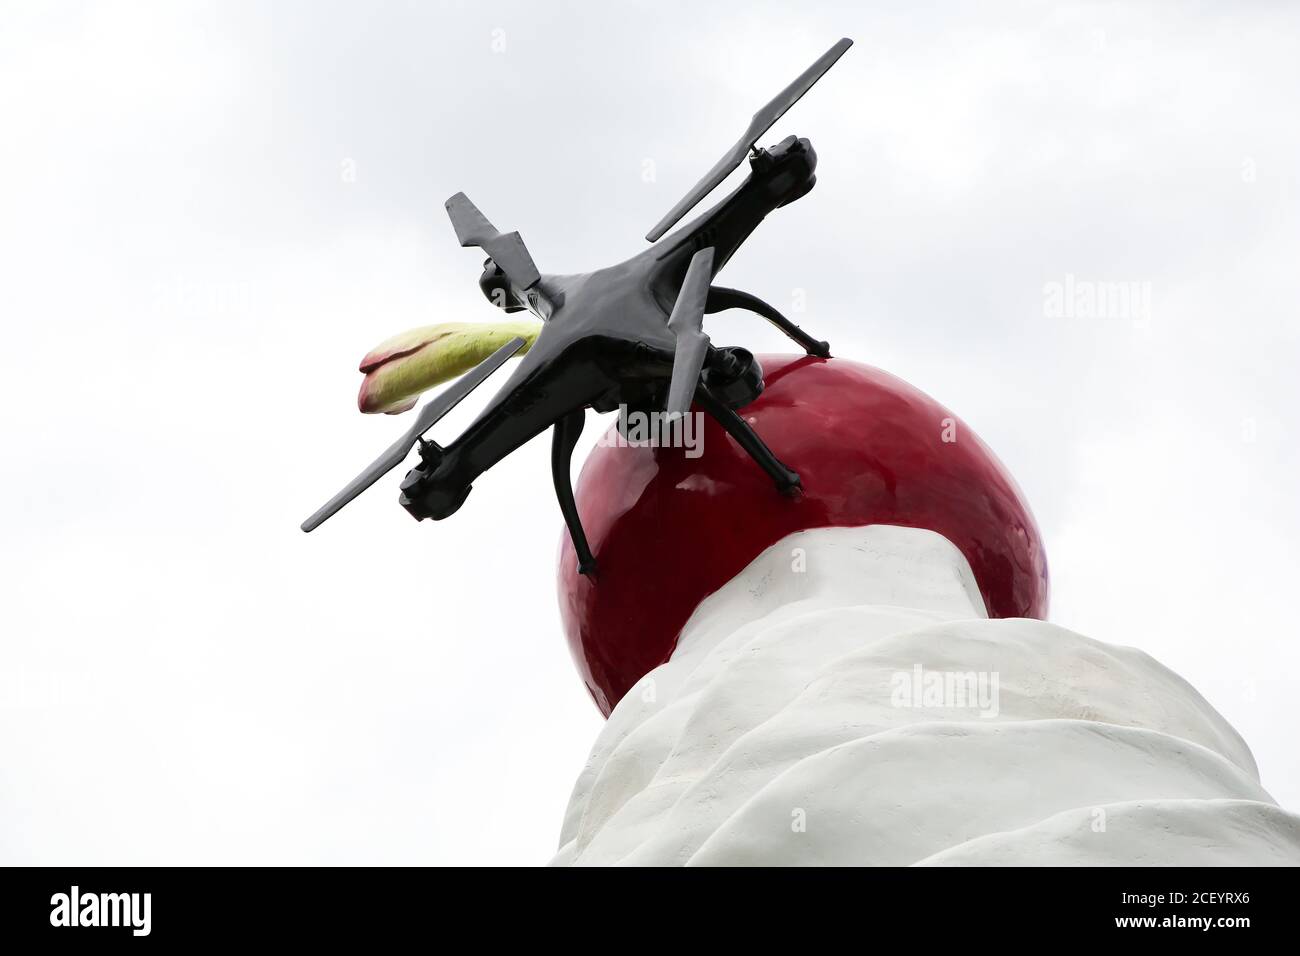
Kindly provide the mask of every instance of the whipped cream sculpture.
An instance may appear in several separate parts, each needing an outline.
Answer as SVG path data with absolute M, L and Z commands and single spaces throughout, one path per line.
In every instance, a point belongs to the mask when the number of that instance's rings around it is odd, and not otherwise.
M 841 39 L 757 113 L 736 143 L 647 236 L 652 246 L 619 265 L 580 275 L 540 274 L 518 232 L 502 233 L 460 192 L 446 203 L 458 241 L 488 253 L 479 286 L 495 307 L 530 319 L 431 325 L 388 339 L 362 359 L 361 411 L 402 414 L 430 387 L 450 381 L 381 457 L 302 524 L 310 532 L 419 449 L 398 501 L 416 518 L 447 518 L 462 506 L 478 476 L 533 437 L 551 428 L 553 484 L 566 530 L 560 541 L 557 579 L 562 625 L 586 690 L 608 720 L 574 789 L 554 862 L 558 865 L 1300 864 L 1300 819 L 1274 805 L 1241 738 L 1192 687 L 1137 649 L 1099 643 L 1048 623 L 1048 572 L 1041 537 L 1019 487 L 984 443 L 948 409 L 887 373 L 839 357 L 756 295 L 712 284 L 718 272 L 767 216 L 813 189 L 818 158 L 808 140 L 791 136 L 764 150 L 756 142 L 849 48 Z M 759 314 L 800 347 L 803 354 L 757 356 L 739 346 L 715 347 L 703 329 L 703 315 L 736 307 Z M 445 447 L 424 436 L 457 403 L 516 355 L 522 361 L 473 424 Z M 571 485 L 571 458 L 588 409 L 619 414 Z M 750 174 L 719 204 L 665 238 L 666 233 L 749 157 Z
M 1300 818 L 1277 807 L 1261 785 L 1250 751 L 1232 727 L 1186 682 L 1139 650 L 1095 641 L 1040 620 L 989 619 L 969 563 L 947 538 L 925 529 L 872 525 L 796 531 L 771 546 L 696 609 L 668 660 L 642 677 L 614 708 L 575 787 L 563 826 L 558 865 L 1300 865 Z

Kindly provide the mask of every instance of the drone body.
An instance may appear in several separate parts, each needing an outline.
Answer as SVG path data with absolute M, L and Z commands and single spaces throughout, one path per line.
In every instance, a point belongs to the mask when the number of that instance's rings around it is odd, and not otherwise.
M 763 391 L 762 367 L 745 348 L 714 348 L 702 328 L 703 314 L 741 307 L 764 316 L 813 355 L 829 356 L 828 344 L 810 337 L 769 305 L 746 293 L 711 285 L 715 275 L 770 212 L 805 195 L 815 185 L 816 154 L 808 140 L 790 136 L 768 149 L 757 149 L 756 140 L 813 85 L 852 43 L 841 40 L 754 117 L 744 135 L 685 198 L 647 235 L 653 246 L 622 263 L 582 275 L 541 275 L 517 232 L 501 234 L 461 192 L 445 205 L 462 246 L 479 246 L 489 255 L 479 285 L 490 300 L 509 313 L 527 309 L 544 322 L 535 342 L 488 406 L 460 436 L 445 447 L 423 440 L 424 432 L 525 344 L 521 337 L 512 339 L 421 410 L 413 427 L 374 464 L 302 525 L 311 531 L 402 460 L 418 442 L 421 462 L 403 480 L 400 502 L 416 519 L 448 517 L 463 504 L 477 476 L 548 427 L 554 427 L 552 465 L 556 492 L 583 574 L 594 575 L 596 564 L 577 515 L 570 479 L 570 457 L 583 426 L 585 410 L 666 411 L 670 421 L 687 413 L 693 403 L 719 423 L 770 477 L 779 492 L 793 493 L 801 482 L 736 412 Z M 729 175 L 752 149 L 750 176 L 716 206 L 660 242 L 662 235 Z

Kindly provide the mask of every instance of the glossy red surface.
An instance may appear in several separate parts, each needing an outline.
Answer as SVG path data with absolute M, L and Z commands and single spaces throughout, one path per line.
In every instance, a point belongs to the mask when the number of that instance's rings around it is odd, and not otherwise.
M 567 535 L 562 535 L 557 568 L 561 615 L 574 658 L 596 704 L 606 715 L 640 677 L 670 656 L 681 628 L 700 601 L 733 577 L 764 549 L 796 529 L 881 523 L 932 529 L 946 536 L 967 556 L 991 617 L 1046 617 L 1049 591 L 1045 554 L 1036 524 L 1016 484 L 986 445 L 956 417 L 923 393 L 885 372 L 843 359 L 761 355 L 766 381 L 765 393 L 741 412 L 779 457 L 802 475 L 803 494 L 791 500 L 777 493 L 768 477 L 711 418 L 705 424 L 702 455 L 692 460 L 679 448 L 596 446 L 583 468 L 576 491 L 579 510 L 600 568 L 595 583 L 576 573 L 576 557 Z M 943 441 L 947 418 L 955 423 L 957 441 Z

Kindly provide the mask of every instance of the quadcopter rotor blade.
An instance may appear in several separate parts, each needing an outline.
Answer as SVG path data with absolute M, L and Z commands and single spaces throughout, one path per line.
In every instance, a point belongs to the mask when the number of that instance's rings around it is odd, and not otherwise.
M 683 415 L 690 409 L 710 343 L 709 337 L 701 329 L 711 279 L 714 250 L 709 247 L 696 252 L 690 263 L 667 324 L 676 337 L 676 346 L 673 369 L 665 411 L 669 416 Z
M 464 193 L 460 192 L 451 197 L 445 205 L 461 246 L 478 246 L 488 254 L 515 285 L 524 291 L 540 281 L 540 274 L 518 232 L 502 233 L 493 226 Z
M 423 434 L 450 411 L 498 368 L 514 355 L 526 343 L 522 337 L 515 337 L 430 401 L 423 407 L 411 428 L 363 472 L 303 523 L 300 528 L 305 532 L 312 531 L 403 461 Z
M 682 200 L 678 202 L 646 236 L 647 241 L 655 242 L 730 175 L 737 168 L 760 137 L 821 78 L 852 44 L 852 39 L 842 38 L 769 103 L 755 113 L 743 135 Z

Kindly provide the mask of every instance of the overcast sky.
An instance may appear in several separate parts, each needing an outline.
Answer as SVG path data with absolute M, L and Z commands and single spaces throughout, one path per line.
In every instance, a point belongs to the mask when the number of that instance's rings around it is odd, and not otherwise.
M 647 231 L 742 131 L 751 113 L 843 34 L 857 45 L 768 136 L 808 135 L 821 157 L 816 190 L 770 218 L 726 268 L 725 281 L 785 306 L 806 297 L 800 321 L 844 355 L 898 373 L 954 410 L 993 447 L 1022 485 L 1048 541 L 1055 622 L 1101 640 L 1140 646 L 1187 678 L 1244 734 L 1276 799 L 1300 810 L 1296 733 L 1297 431 L 1300 13 L 1286 4 L 578 3 L 5 3 L 0 8 L 0 429 L 0 862 L 74 864 L 288 862 L 539 863 L 552 854 L 570 787 L 602 722 L 575 673 L 559 628 L 552 569 L 561 523 L 550 487 L 547 441 L 532 443 L 479 481 L 469 505 L 448 522 L 415 524 L 397 505 L 394 476 L 310 537 L 297 524 L 392 440 L 402 420 L 357 414 L 358 358 L 381 339 L 416 324 L 495 317 L 475 285 L 482 256 L 457 246 L 441 201 L 464 189 L 499 227 L 520 229 L 544 272 L 581 272 L 638 252 Z M 1132 282 L 1138 307 L 1091 316 L 1052 305 L 1067 280 L 1075 290 Z M 784 343 L 766 324 L 734 312 L 711 320 L 713 340 L 778 351 Z M 471 418 L 480 394 L 434 432 L 445 439 Z

